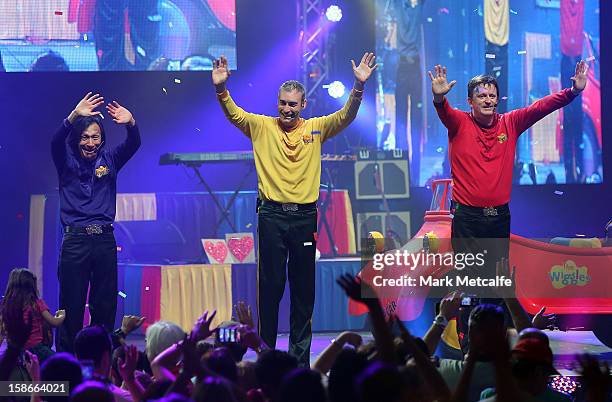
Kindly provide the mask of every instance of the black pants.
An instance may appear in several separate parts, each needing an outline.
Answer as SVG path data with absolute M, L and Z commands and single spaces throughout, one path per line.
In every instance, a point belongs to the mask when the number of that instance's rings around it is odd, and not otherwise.
M 422 96 L 422 77 L 419 57 L 409 58 L 401 57 L 398 65 L 395 91 L 396 115 L 395 135 L 396 141 L 395 145 L 396 149 L 408 150 L 407 137 L 407 128 L 408 98 L 410 95 L 411 103 L 410 113 L 411 127 L 411 148 L 410 173 L 411 185 L 418 186 L 420 177 L 421 143 L 421 139 L 423 124 L 422 114 L 424 106 Z
M 58 277 L 60 286 L 59 303 L 59 309 L 66 309 L 66 319 L 59 328 L 56 344 L 57 351 L 73 352 L 73 342 L 76 335 L 83 326 L 84 309 L 86 303 L 88 287 L 90 287 L 89 300 L 89 309 L 91 316 L 91 323 L 103 325 L 110 333 L 113 329 L 117 306 L 117 254 L 114 233 L 107 233 L 90 235 L 86 234 L 68 233 L 64 234 L 60 256 L 58 271 Z
M 451 228 L 451 241 L 455 258 L 458 253 L 469 253 L 476 254 L 481 252 L 484 256 L 484 266 L 478 267 L 465 268 L 459 271 L 455 269 L 450 276 L 463 275 L 471 277 L 492 278 L 496 276 L 496 262 L 503 257 L 508 259 L 509 251 L 510 223 L 510 212 L 507 204 L 496 208 L 498 215 L 494 216 L 485 216 L 483 209 L 461 205 L 454 202 L 454 215 Z M 503 307 L 503 301 L 492 287 L 466 287 L 457 289 L 469 294 L 477 296 L 481 302 L 496 304 Z M 462 351 L 466 354 L 469 347 L 468 336 L 469 316 L 471 309 L 463 306 L 460 310 L 460 315 L 457 319 L 457 330 Z
M 311 322 L 314 307 L 315 291 L 315 265 L 317 218 L 316 206 L 295 211 L 285 211 L 278 205 L 265 203 L 258 208 L 258 301 L 259 331 L 262 338 L 271 349 L 275 347 L 277 337 L 279 304 L 282 298 L 288 273 L 290 292 L 290 326 L 289 353 L 297 358 L 300 365 L 308 368 L 310 361 L 310 349 L 312 337 Z

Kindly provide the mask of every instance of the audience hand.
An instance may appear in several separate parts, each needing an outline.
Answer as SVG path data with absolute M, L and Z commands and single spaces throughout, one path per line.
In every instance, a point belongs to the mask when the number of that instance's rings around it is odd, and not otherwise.
M 196 343 L 201 340 L 206 339 L 214 333 L 215 329 L 211 329 L 210 326 L 212 321 L 216 315 L 216 310 L 214 310 L 208 318 L 208 311 L 205 311 L 203 315 L 197 320 L 191 332 L 190 337 Z
M 461 299 L 463 295 L 460 291 L 453 291 L 448 294 L 441 300 L 440 305 L 440 314 L 448 320 L 454 319 L 458 315 L 461 305 Z
M 238 322 L 247 326 L 251 328 L 255 328 L 254 322 L 252 316 L 251 307 L 243 301 L 239 301 L 235 307 L 236 318 Z
M 33 354 L 27 350 L 25 352 L 26 359 L 25 360 L 25 367 L 30 376 L 32 381 L 40 381 L 40 366 L 39 361 L 37 355 Z
M 541 330 L 548 329 L 552 330 L 557 328 L 557 320 L 555 314 L 545 314 L 546 307 L 544 305 L 540 310 L 532 319 L 532 325 L 533 327 Z
M 577 355 L 576 358 L 580 366 L 579 373 L 581 375 L 587 391 L 587 401 L 592 402 L 599 401 L 603 402 L 607 400 L 610 390 L 612 384 L 608 362 L 600 363 L 597 357 L 589 354 L 584 354 L 580 355 Z
M 141 317 L 134 315 L 126 315 L 122 317 L 121 330 L 127 337 L 127 335 L 140 327 L 146 319 L 146 317 Z
M 335 340 L 335 342 L 336 342 L 343 346 L 343 345 L 348 344 L 354 347 L 354 348 L 358 348 L 363 342 L 363 341 L 362 337 L 358 334 L 354 332 L 349 331 L 345 331 L 340 334 Z
M 366 283 L 361 280 L 361 278 L 349 274 L 345 274 L 336 279 L 336 281 L 340 287 L 344 290 L 347 296 L 355 301 L 370 305 L 374 303 L 378 303 L 378 299 L 376 297 L 372 288 Z
M 124 346 L 125 355 L 122 359 L 121 356 L 118 360 L 118 370 L 121 376 L 124 381 L 134 381 L 134 373 L 136 369 L 138 361 L 138 351 L 135 345 Z

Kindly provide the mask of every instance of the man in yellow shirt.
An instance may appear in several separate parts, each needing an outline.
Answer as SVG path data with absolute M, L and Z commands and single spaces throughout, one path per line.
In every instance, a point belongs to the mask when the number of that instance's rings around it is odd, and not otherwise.
M 317 211 L 316 204 L 319 194 L 321 167 L 321 149 L 323 142 L 336 135 L 354 120 L 361 103 L 365 83 L 377 66 L 374 53 L 365 53 L 358 66 L 351 60 L 355 79 L 354 86 L 346 103 L 342 109 L 330 115 L 308 119 L 301 118 L 300 114 L 306 105 L 304 85 L 296 81 L 287 81 L 280 86 L 278 98 L 278 117 L 248 113 L 234 103 L 225 85 L 230 73 L 226 58 L 222 57 L 214 62 L 212 76 L 219 102 L 228 120 L 252 140 L 258 183 L 258 301 L 259 333 L 268 346 L 275 348 L 277 333 L 279 304 L 283 294 L 288 272 L 291 295 L 289 353 L 296 357 L 302 366 L 309 366 L 311 337 L 311 320 L 314 306 L 315 286 L 315 258 L 317 235 Z

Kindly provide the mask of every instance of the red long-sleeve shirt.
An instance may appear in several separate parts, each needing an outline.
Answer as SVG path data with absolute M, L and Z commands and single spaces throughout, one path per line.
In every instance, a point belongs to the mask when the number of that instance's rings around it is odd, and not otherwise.
M 508 203 L 510 198 L 516 142 L 520 134 L 546 115 L 570 103 L 577 96 L 569 88 L 547 96 L 526 107 L 502 114 L 496 114 L 492 126 L 487 128 L 480 126 L 469 113 L 452 108 L 446 99 L 442 103 L 434 105 L 440 119 L 448 130 L 451 167 L 451 174 L 453 181 L 453 199 L 461 204 L 479 207 L 499 206 Z

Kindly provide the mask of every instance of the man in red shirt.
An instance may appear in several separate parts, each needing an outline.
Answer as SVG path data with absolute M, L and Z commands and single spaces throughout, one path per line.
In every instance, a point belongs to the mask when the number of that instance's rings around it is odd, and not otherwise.
M 447 82 L 446 67 L 437 65 L 434 72 L 427 72 L 432 82 L 433 102 L 440 119 L 448 130 L 451 171 L 453 182 L 453 199 L 454 215 L 451 232 L 451 240 L 455 256 L 462 253 L 481 253 L 486 250 L 484 267 L 474 266 L 453 274 L 492 279 L 495 275 L 495 262 L 508 256 L 510 229 L 510 213 L 508 205 L 510 198 L 516 143 L 520 134 L 550 113 L 572 102 L 586 87 L 588 66 L 583 60 L 576 64 L 572 87 L 547 96 L 526 107 L 501 114 L 496 112 L 499 96 L 497 83 L 494 77 L 482 75 L 472 78 L 468 84 L 468 101 L 470 113 L 452 108 L 445 96 L 457 82 Z M 468 288 L 480 296 L 492 296 L 487 290 L 494 291 L 495 287 Z

